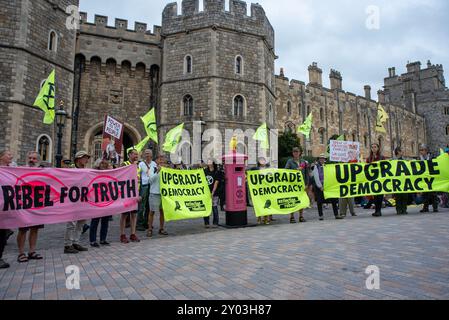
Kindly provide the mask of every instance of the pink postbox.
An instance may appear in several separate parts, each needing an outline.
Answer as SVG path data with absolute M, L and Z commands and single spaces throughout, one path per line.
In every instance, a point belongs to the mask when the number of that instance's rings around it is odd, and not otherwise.
M 222 158 L 225 171 L 225 181 L 226 203 L 226 225 L 232 227 L 244 226 L 248 225 L 247 214 L 246 179 L 245 172 L 246 162 L 248 156 L 234 152 L 226 155 Z

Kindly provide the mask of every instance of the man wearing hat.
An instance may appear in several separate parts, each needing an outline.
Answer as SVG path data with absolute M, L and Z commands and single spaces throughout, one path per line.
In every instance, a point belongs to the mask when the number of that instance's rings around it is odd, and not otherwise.
M 315 191 L 316 199 L 318 207 L 319 219 L 321 222 L 323 219 L 323 205 L 326 201 L 324 197 L 324 166 L 326 159 L 326 155 L 322 153 L 319 157 L 318 162 L 314 169 L 313 173 L 315 184 Z M 338 205 L 338 199 L 327 199 L 327 201 L 331 203 L 333 209 L 334 215 L 336 219 L 344 219 L 340 214 L 339 216 Z
M 86 222 L 86 220 L 81 220 L 79 221 L 67 222 L 66 229 L 64 245 L 64 253 L 69 254 L 75 254 L 81 251 L 88 251 L 88 249 L 84 247 L 79 244 L 80 238 L 81 233 Z M 86 151 L 79 151 L 75 156 L 74 164 L 73 168 L 82 169 L 86 168 L 87 164 L 91 157 Z

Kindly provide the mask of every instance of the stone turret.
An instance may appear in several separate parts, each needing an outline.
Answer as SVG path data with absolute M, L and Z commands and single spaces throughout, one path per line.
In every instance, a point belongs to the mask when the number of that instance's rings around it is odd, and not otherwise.
M 322 86 L 322 69 L 319 68 L 317 63 L 315 62 L 314 62 L 308 67 L 309 75 L 309 82 L 310 84 Z
M 330 79 L 330 89 L 333 90 L 342 90 L 342 77 L 340 72 L 333 69 L 331 69 L 329 77 Z

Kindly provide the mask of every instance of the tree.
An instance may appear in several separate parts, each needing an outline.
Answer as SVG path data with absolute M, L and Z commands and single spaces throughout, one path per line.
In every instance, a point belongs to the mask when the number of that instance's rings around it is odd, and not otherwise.
M 279 167 L 281 168 L 285 167 L 285 165 L 289 157 L 291 157 L 293 148 L 297 147 L 303 150 L 301 146 L 300 140 L 297 135 L 298 134 L 294 133 L 288 131 L 279 135 L 278 145 L 279 149 L 278 157 L 279 159 Z

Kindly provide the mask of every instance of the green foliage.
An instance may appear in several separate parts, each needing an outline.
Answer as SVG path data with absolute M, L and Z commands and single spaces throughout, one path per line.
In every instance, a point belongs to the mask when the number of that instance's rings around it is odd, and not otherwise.
M 279 168 L 284 168 L 289 158 L 292 157 L 292 152 L 293 148 L 297 147 L 303 150 L 300 143 L 300 139 L 298 137 L 296 133 L 286 132 L 279 134 L 278 146 L 279 148 L 278 158 L 279 160 Z

